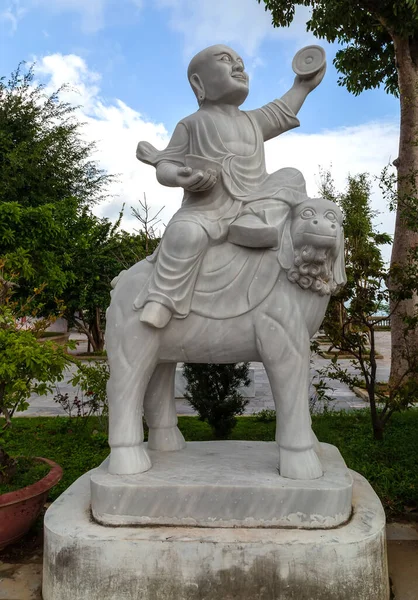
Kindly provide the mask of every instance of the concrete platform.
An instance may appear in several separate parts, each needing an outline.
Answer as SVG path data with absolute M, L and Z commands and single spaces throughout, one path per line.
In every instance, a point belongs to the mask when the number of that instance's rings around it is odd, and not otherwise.
M 280 527 L 329 528 L 338 526 L 347 521 L 351 515 L 352 492 L 352 478 L 338 449 L 330 444 L 321 444 L 320 458 L 324 473 L 321 478 L 309 481 L 299 481 L 281 477 L 277 469 L 279 453 L 275 442 L 236 441 L 213 441 L 209 442 L 189 442 L 184 450 L 173 452 L 148 451 L 153 465 L 149 471 L 136 475 L 115 476 L 107 473 L 107 461 L 91 475 L 92 511 L 93 517 L 100 523 L 106 525 L 176 525 L 208 527 Z
M 380 501 L 366 480 L 353 471 L 353 516 L 346 525 L 329 530 L 173 527 L 105 527 L 92 521 L 90 511 L 90 472 L 80 478 L 49 508 L 45 518 L 45 541 L 43 583 L 43 600 L 317 600 L 389 600 L 389 590 L 385 536 L 385 517 Z

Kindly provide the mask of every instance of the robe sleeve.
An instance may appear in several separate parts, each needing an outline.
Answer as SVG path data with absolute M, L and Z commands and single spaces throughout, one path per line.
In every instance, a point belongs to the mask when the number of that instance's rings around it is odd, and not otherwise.
M 299 126 L 300 122 L 293 112 L 284 101 L 277 99 L 260 108 L 252 111 L 249 111 L 258 123 L 262 131 L 264 141 L 266 141 L 277 136 L 282 133 Z
M 144 141 L 139 142 L 137 147 L 136 156 L 142 162 L 157 167 L 159 163 L 164 161 L 176 164 L 180 166 L 184 166 L 184 156 L 188 153 L 189 143 L 189 133 L 185 124 L 181 122 L 179 122 L 175 129 L 168 145 L 164 150 L 158 151 L 153 145 L 148 142 Z

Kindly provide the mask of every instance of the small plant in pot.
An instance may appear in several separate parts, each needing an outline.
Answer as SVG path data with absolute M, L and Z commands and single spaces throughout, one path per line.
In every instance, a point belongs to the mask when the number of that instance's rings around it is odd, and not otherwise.
M 1 416 L 0 423 L 0 548 L 20 538 L 30 527 L 41 511 L 49 490 L 62 478 L 62 469 L 50 460 L 37 457 L 10 457 L 4 445 L 1 430 L 12 427 L 12 417 L 18 411 L 25 410 L 28 406 L 28 399 L 32 393 L 44 394 L 48 392 L 53 384 L 63 378 L 63 373 L 69 360 L 65 346 L 57 346 L 51 341 L 40 342 L 39 338 L 54 318 L 37 318 L 36 300 L 39 290 L 35 290 L 33 295 L 24 302 L 13 301 L 13 292 L 17 285 L 17 276 L 7 272 L 4 263 L 0 263 L 0 410 Z

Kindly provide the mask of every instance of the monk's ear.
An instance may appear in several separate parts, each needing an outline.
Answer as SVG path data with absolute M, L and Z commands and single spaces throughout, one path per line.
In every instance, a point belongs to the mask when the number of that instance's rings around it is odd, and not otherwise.
M 280 243 L 278 254 L 278 260 L 280 264 L 283 269 L 289 269 L 293 266 L 294 260 L 294 251 L 293 242 L 291 236 L 291 219 L 288 219 L 285 224 L 282 236 Z
M 205 98 L 205 91 L 202 79 L 201 78 L 197 73 L 194 73 L 190 76 L 189 81 L 191 86 L 198 100 L 199 104 L 201 104 Z
M 344 285 L 347 281 L 346 273 L 345 268 L 345 253 L 344 234 L 342 228 L 339 237 L 339 244 L 337 249 L 336 256 L 333 266 L 333 279 L 336 284 L 340 286 Z

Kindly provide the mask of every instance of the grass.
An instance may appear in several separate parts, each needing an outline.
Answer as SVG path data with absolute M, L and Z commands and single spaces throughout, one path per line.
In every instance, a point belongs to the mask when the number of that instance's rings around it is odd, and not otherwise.
M 44 463 L 37 462 L 31 458 L 19 457 L 17 460 L 16 471 L 13 476 L 13 483 L 0 484 L 0 495 L 20 489 L 33 484 L 43 478 L 50 470 L 50 466 Z
M 370 419 L 367 410 L 353 413 L 331 413 L 313 417 L 313 429 L 321 441 L 337 445 L 348 466 L 366 477 L 379 495 L 389 518 L 418 516 L 418 471 L 417 467 L 418 445 L 418 410 L 411 410 L 393 415 L 387 426 L 383 442 L 373 441 Z M 4 446 L 11 455 L 43 456 L 59 463 L 64 468 L 64 476 L 60 483 L 51 491 L 50 500 L 54 500 L 80 475 L 100 464 L 108 456 L 107 436 L 98 430 L 98 424 L 94 417 L 83 423 L 63 417 L 38 417 L 34 418 L 15 418 L 11 429 L 4 432 L 3 437 Z M 239 417 L 230 439 L 273 441 L 275 433 L 275 422 L 259 422 L 256 417 Z M 210 427 L 195 417 L 179 417 L 179 426 L 187 441 L 205 441 L 214 439 Z

